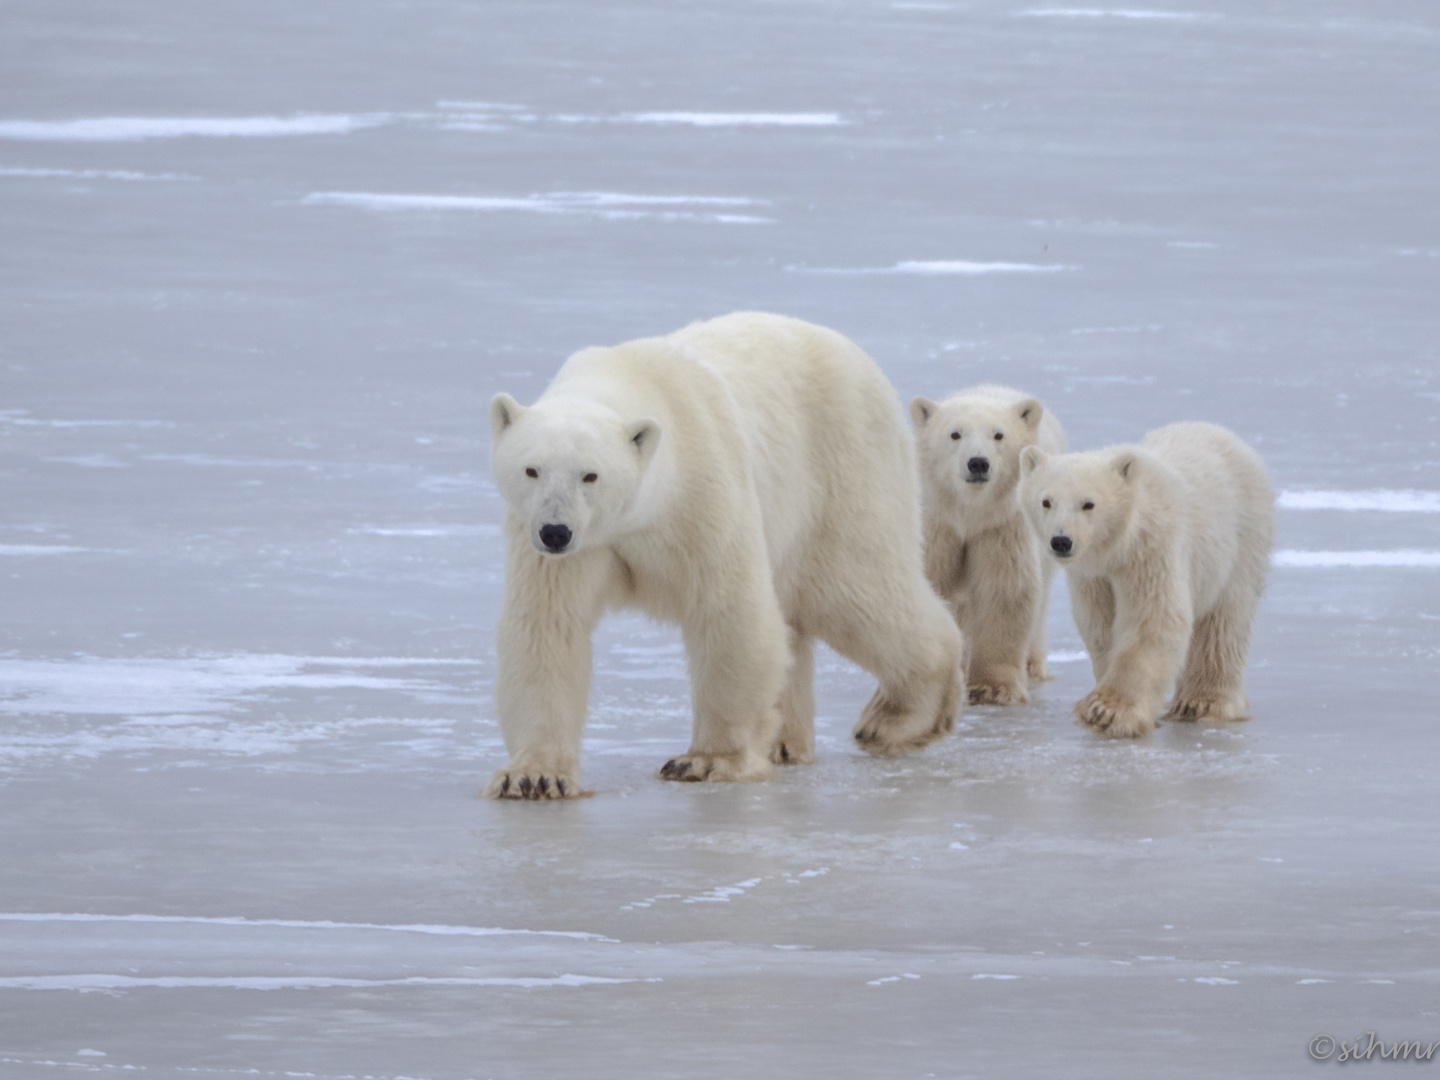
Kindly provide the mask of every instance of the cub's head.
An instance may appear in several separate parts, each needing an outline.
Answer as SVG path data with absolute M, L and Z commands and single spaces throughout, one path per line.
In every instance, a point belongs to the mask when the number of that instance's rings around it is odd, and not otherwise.
M 1043 412 L 1041 403 L 1031 398 L 1009 407 L 961 394 L 939 403 L 918 396 L 909 405 L 916 436 L 922 472 L 927 484 L 934 484 L 950 493 L 965 506 L 999 505 L 1013 493 L 1019 478 L 1019 459 L 1022 449 L 1034 444 Z
M 511 512 L 527 525 L 530 542 L 539 553 L 556 556 L 608 543 L 625 530 L 625 515 L 632 505 L 660 438 L 659 424 L 649 419 L 626 421 L 609 408 L 580 400 L 551 400 L 526 408 L 503 392 L 491 401 L 492 468 L 495 481 Z
M 1145 467 L 1143 455 L 1127 448 L 1048 456 L 1037 446 L 1022 451 L 1020 463 L 1022 478 L 1020 497 L 1023 508 L 1042 545 L 1062 566 L 1099 567 L 1125 531 L 1133 511 L 1140 474 Z

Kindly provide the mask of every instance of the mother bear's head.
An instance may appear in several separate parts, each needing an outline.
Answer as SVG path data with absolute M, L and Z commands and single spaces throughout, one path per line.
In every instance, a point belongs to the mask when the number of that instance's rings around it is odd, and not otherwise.
M 579 398 L 552 397 L 527 408 L 504 392 L 491 399 L 492 473 L 509 510 L 526 526 L 532 546 L 543 554 L 557 556 L 610 543 L 634 525 L 629 519 L 661 434 L 658 422 L 647 418 L 627 420 L 606 406 Z

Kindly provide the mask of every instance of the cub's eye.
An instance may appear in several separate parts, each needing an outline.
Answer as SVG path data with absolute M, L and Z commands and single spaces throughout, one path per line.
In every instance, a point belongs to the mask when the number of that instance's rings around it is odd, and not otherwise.
M 957 441 L 961 439 L 961 432 L 957 430 L 958 431 L 952 431 L 951 436 L 952 440 L 956 440 Z
M 532 467 L 526 467 L 525 472 L 526 476 L 530 478 L 538 478 L 538 470 Z
M 1095 509 L 1095 505 L 1093 501 L 1085 501 L 1082 505 L 1082 510 L 1087 511 Z
M 1003 441 L 1004 436 L 1003 432 L 997 432 L 994 436 L 994 441 Z
M 1051 501 L 1048 499 L 1044 499 L 1042 502 L 1042 507 L 1047 510 L 1051 508 Z
M 598 475 L 593 472 L 584 475 L 583 482 L 587 484 L 594 484 L 598 479 Z

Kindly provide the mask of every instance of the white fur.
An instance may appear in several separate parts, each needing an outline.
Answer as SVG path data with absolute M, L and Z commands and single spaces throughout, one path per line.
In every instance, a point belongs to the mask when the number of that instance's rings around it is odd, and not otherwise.
M 1033 397 L 1006 387 L 983 385 L 961 391 L 938 403 L 917 396 L 909 406 L 919 449 L 927 575 L 933 588 L 948 602 L 967 643 L 966 678 L 971 703 L 1014 704 L 1027 702 L 1027 676 L 1047 680 L 1045 618 L 1054 565 L 1045 555 L 1021 508 L 1018 492 L 1020 454 L 1026 446 L 1036 445 L 1049 454 L 1063 453 L 1066 442 L 1058 420 Z M 983 474 L 969 469 L 972 459 L 986 463 Z
M 1244 674 L 1254 613 L 1264 585 L 1274 527 L 1274 498 L 1263 464 L 1256 453 L 1226 429 L 1207 423 L 1180 423 L 1152 431 L 1139 444 L 1049 458 L 1037 448 L 1023 452 L 1021 500 L 1037 534 L 1052 551 L 1056 537 L 1071 541 L 1071 554 L 1063 560 L 1076 622 L 1091 658 L 1097 687 L 1074 707 L 1080 721 L 1110 737 L 1137 737 L 1152 732 L 1168 689 L 1179 679 L 1165 720 L 1248 719 Z
M 511 761 L 490 780 L 489 795 L 551 799 L 578 795 L 580 743 L 591 669 L 590 634 L 605 610 L 628 606 L 681 626 L 690 669 L 693 713 L 692 747 L 660 770 L 667 780 L 747 780 L 771 777 L 773 764 L 813 759 L 813 639 L 818 637 L 877 676 L 881 684 L 856 726 L 856 740 L 876 753 L 912 750 L 954 728 L 961 636 L 923 576 L 912 445 L 893 391 L 873 362 L 857 346 L 830 330 L 775 315 L 736 313 L 657 338 L 583 350 L 570 358 L 535 405 L 526 409 L 504 394 L 492 402 L 492 466 L 506 505 L 507 583 L 497 635 L 496 705 Z M 540 530 L 564 525 L 572 536 L 562 554 L 548 552 Z

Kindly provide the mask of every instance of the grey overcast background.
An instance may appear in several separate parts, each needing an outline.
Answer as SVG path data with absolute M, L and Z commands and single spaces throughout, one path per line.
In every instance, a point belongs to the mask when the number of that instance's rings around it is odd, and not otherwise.
M 1312 1036 L 1440 1041 L 1440 889 L 1435 678 L 1440 651 L 1440 386 L 1436 342 L 1440 289 L 1440 10 L 1422 0 L 1169 0 L 1145 9 L 1046 7 L 1051 0 L 626 2 L 4 2 L 0 19 L 0 1076 L 522 1078 L 1310 1076 Z M 667 786 L 652 773 L 688 740 L 687 681 L 676 634 L 628 616 L 601 627 L 584 767 L 594 798 L 564 805 L 493 804 L 472 797 L 504 756 L 490 698 L 503 564 L 484 410 L 498 389 L 531 401 L 569 353 L 749 307 L 833 325 L 869 350 L 906 400 L 992 379 L 1035 392 L 1059 415 L 1077 449 L 1127 440 L 1172 420 L 1227 424 L 1262 451 L 1281 495 L 1277 558 L 1251 654 L 1252 723 L 1168 725 L 1139 743 L 1100 742 L 1068 716 L 1091 682 L 1060 586 L 1051 610 L 1054 680 L 1026 708 L 969 708 L 956 735 L 909 760 L 870 760 L 847 737 L 872 681 L 827 653 L 820 664 L 820 762 L 762 786 Z

